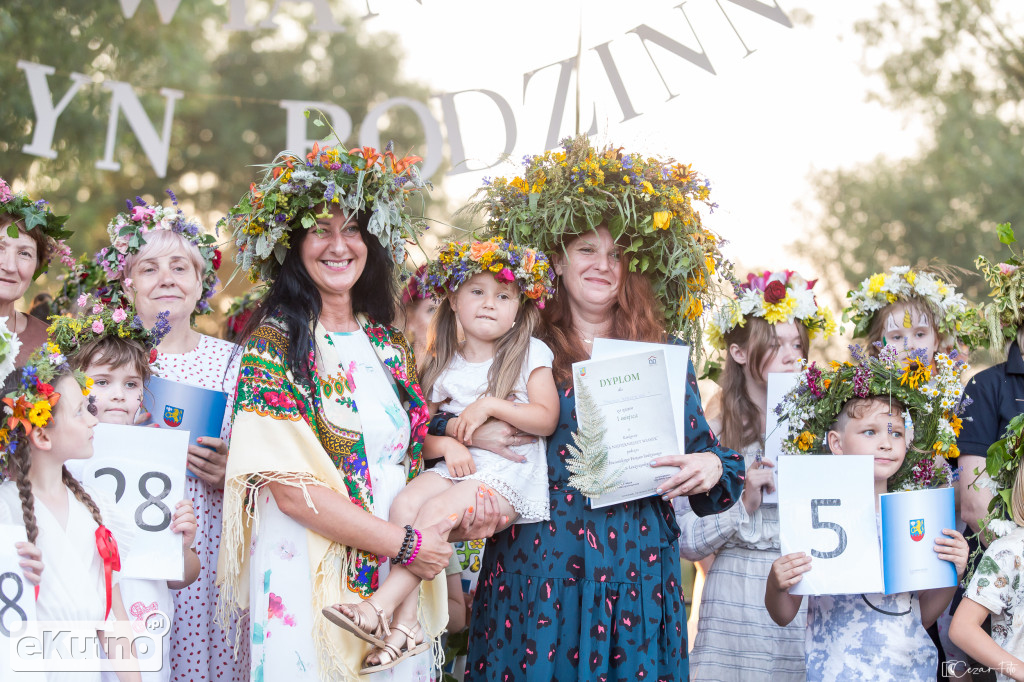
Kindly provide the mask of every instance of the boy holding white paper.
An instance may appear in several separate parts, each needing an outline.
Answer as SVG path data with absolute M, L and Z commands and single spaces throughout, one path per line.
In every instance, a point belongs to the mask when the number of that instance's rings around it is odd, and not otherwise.
M 876 359 L 856 351 L 853 363 L 832 363 L 826 368 L 806 367 L 797 386 L 786 398 L 781 407 L 788 420 L 789 436 L 785 447 L 795 455 L 828 451 L 834 454 L 873 455 L 876 510 L 882 493 L 948 486 L 952 473 L 938 453 L 956 442 L 950 420 L 958 406 L 960 364 L 943 355 L 936 356 L 937 376 L 932 387 L 925 384 L 933 377 L 916 376 L 914 358 L 899 361 L 893 348 L 885 348 Z M 925 630 L 949 604 L 956 587 L 890 594 L 815 595 L 808 600 L 807 680 L 860 679 L 934 680 L 938 664 L 937 651 Z M 801 551 L 784 555 L 774 562 L 766 585 L 765 604 L 774 621 L 782 626 L 794 619 L 803 597 L 788 593 L 812 567 L 812 559 Z M 958 578 L 964 574 L 968 555 L 967 544 L 961 533 L 947 527 L 935 542 L 937 558 L 954 563 Z
M 79 318 L 63 317 L 55 318 L 48 331 L 50 339 L 49 351 L 66 355 L 72 367 L 94 380 L 87 410 L 102 423 L 128 425 L 134 424 L 143 400 L 143 387 L 151 372 L 149 362 L 159 341 L 157 332 L 145 329 L 131 307 L 106 306 L 83 295 L 79 302 L 86 313 Z M 128 617 L 141 628 L 152 614 L 158 611 L 173 619 L 174 605 L 171 591 L 185 588 L 199 578 L 200 560 L 192 546 L 196 536 L 197 524 L 191 499 L 183 499 L 175 505 L 170 527 L 173 532 L 181 534 L 184 551 L 184 572 L 181 581 L 126 578 L 121 580 L 121 591 Z M 143 682 L 163 682 L 170 679 L 170 649 L 166 640 L 163 648 L 164 664 L 159 672 L 141 672 Z

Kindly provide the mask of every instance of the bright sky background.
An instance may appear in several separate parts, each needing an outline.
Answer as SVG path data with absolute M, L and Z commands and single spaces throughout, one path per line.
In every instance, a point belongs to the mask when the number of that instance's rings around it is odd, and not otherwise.
M 629 2 L 602 0 L 524 0 L 506 4 L 465 0 L 370 3 L 379 16 L 368 21 L 366 29 L 398 33 L 407 50 L 406 73 L 440 92 L 483 87 L 501 93 L 513 106 L 519 128 L 513 161 L 488 170 L 447 177 L 443 187 L 457 207 L 489 176 L 516 174 L 522 155 L 543 152 L 557 67 L 540 72 L 531 81 L 524 100 L 522 74 L 575 55 L 581 4 L 585 9 L 583 28 L 582 127 L 591 123 L 591 102 L 598 101 L 598 140 L 691 163 L 712 181 L 712 197 L 721 207 L 704 222 L 731 241 L 726 253 L 743 269 L 798 267 L 809 279 L 819 275 L 814 262 L 797 258 L 788 244 L 812 228 L 812 221 L 797 208 L 798 201 L 814 209 L 808 179 L 816 170 L 848 166 L 885 154 L 896 158 L 914 152 L 922 129 L 904 116 L 867 101 L 867 93 L 880 83 L 861 72 L 862 42 L 853 32 L 854 21 L 872 16 L 876 2 L 779 2 L 790 18 L 811 15 L 810 23 L 800 21 L 790 29 L 725 0 L 689 0 L 682 5 L 702 44 L 698 45 L 676 0 Z M 467 155 L 491 164 L 501 150 L 503 131 L 496 109 L 485 106 L 473 111 L 468 97 L 460 110 Z M 637 36 L 626 32 L 643 23 L 695 49 L 703 48 L 718 74 L 713 75 L 669 53 L 650 47 L 670 88 L 680 96 L 670 100 Z M 634 107 L 642 115 L 624 123 L 596 54 L 586 48 L 608 41 Z M 561 133 L 573 133 L 574 87 L 572 83 Z M 750 50 L 749 55 L 725 19 L 723 9 Z

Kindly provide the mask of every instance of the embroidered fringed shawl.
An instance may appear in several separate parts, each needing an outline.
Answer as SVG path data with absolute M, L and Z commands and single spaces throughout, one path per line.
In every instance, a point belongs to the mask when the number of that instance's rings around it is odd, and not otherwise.
M 302 488 L 308 507 L 316 509 L 305 487 L 318 484 L 347 496 L 353 504 L 372 513 L 373 495 L 357 407 L 343 368 L 327 331 L 317 322 L 309 351 L 314 360 L 311 386 L 307 388 L 287 369 L 288 340 L 283 321 L 272 315 L 255 331 L 244 346 L 234 411 L 233 437 L 227 465 L 221 546 L 217 575 L 221 593 L 218 618 L 226 620 L 249 604 L 248 558 L 251 539 L 259 524 L 255 496 L 260 487 L 271 481 Z M 306 531 L 313 582 L 312 608 L 316 621 L 313 631 L 323 680 L 357 679 L 366 645 L 320 616 L 321 607 L 340 602 L 352 602 L 371 596 L 378 586 L 379 556 L 335 543 L 312 531 Z M 409 347 L 402 333 L 359 316 L 358 320 L 381 363 L 389 370 L 410 417 L 412 433 L 406 459 L 409 480 L 420 472 L 422 444 L 429 416 Z M 436 642 L 447 621 L 444 575 L 421 586 L 419 615 L 426 634 Z

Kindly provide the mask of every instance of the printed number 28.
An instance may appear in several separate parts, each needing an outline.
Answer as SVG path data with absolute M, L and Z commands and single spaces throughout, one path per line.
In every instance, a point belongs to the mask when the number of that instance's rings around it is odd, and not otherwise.
M 839 524 L 832 522 L 819 520 L 819 507 L 838 507 L 842 502 L 838 499 L 830 498 L 832 499 L 811 499 L 812 528 L 817 529 L 827 529 L 836 533 L 838 542 L 836 548 L 828 552 L 823 552 L 813 549 L 811 551 L 812 557 L 826 559 L 836 558 L 844 552 L 847 547 L 847 533 Z
M 170 526 L 172 513 L 169 507 L 162 502 L 169 495 L 171 488 L 171 482 L 169 476 L 161 472 L 147 472 L 140 477 L 138 488 L 144 502 L 135 510 L 135 523 L 141 530 L 152 532 L 159 532 Z M 115 501 L 119 502 L 125 491 L 126 483 L 124 475 L 120 470 L 110 467 L 105 467 L 95 471 L 95 477 L 110 476 L 115 479 Z M 149 524 L 143 520 L 143 512 L 150 507 L 156 507 L 161 514 L 161 519 L 155 524 Z M 148 489 L 149 481 L 155 479 L 163 485 L 155 496 Z

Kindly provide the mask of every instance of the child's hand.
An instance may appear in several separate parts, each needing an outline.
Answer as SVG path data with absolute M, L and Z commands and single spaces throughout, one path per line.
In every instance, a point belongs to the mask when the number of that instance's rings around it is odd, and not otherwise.
M 741 500 L 748 514 L 752 516 L 762 503 L 762 488 L 766 489 L 769 493 L 775 491 L 773 469 L 774 465 L 769 461 L 754 461 L 746 472 Z
M 33 543 L 25 542 L 19 542 L 15 544 L 18 554 L 23 558 L 19 563 L 25 577 L 32 585 L 39 585 L 41 580 L 41 574 L 44 569 L 40 551 Z
M 936 538 L 934 550 L 940 559 L 952 562 L 956 568 L 958 580 L 964 575 L 969 555 L 969 551 L 967 542 L 962 534 L 955 530 L 943 529 L 943 534 L 949 538 Z
M 452 476 L 460 478 L 475 473 L 476 469 L 471 455 L 468 449 L 464 446 L 458 443 L 453 442 L 446 449 L 444 456 L 445 462 Z
M 191 548 L 196 536 L 197 528 L 197 522 L 192 502 L 184 498 L 176 504 L 171 527 L 172 532 L 182 534 L 182 542 L 183 546 L 186 550 Z
M 801 551 L 781 556 L 773 562 L 767 581 L 767 589 L 782 592 L 786 592 L 801 580 L 803 574 L 811 570 L 811 557 Z
M 491 417 L 490 407 L 495 399 L 489 395 L 475 401 L 462 411 L 455 425 L 455 437 L 465 445 L 472 445 L 472 438 L 474 431 Z

